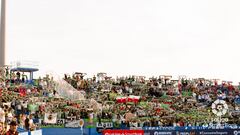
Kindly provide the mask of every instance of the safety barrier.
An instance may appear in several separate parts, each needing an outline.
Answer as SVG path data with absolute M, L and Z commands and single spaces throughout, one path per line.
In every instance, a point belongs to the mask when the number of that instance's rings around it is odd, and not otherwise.
M 19 135 L 42 135 L 42 129 L 40 129 L 38 130 L 25 132 L 20 132 Z
M 124 133 L 122 134 L 135 134 L 140 134 L 144 133 L 144 135 L 164 135 L 162 134 L 171 135 L 199 135 L 203 134 L 214 135 L 218 134 L 225 135 L 240 135 L 240 127 L 238 126 L 236 127 L 222 127 L 218 129 L 210 127 L 154 127 L 138 128 L 118 129 L 112 129 L 103 130 L 103 132 L 102 133 L 98 133 L 96 128 L 82 128 L 84 129 L 78 128 L 44 128 L 39 130 L 28 132 L 22 132 L 18 134 L 21 135 L 69 135 L 77 135 L 75 134 L 82 135 L 101 135 L 114 134 L 114 133 L 118 134 L 122 132 Z

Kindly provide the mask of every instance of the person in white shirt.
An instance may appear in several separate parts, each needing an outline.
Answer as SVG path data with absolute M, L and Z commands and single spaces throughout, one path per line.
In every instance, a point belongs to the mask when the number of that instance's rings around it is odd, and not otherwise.
M 29 116 L 29 122 L 30 130 L 35 130 L 36 127 L 33 121 L 33 115 L 31 113 Z
M 130 94 L 133 93 L 133 89 L 131 88 L 129 88 L 129 92 Z
M 5 123 L 5 112 L 1 107 L 0 110 L 0 122 Z
M 118 91 L 119 94 L 122 94 L 122 90 L 121 87 Z

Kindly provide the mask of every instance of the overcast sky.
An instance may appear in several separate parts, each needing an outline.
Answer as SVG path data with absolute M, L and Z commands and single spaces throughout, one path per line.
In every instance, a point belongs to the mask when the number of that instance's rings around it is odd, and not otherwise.
M 48 71 L 53 71 L 60 74 L 65 72 L 70 73 L 77 71 L 85 72 L 91 75 L 98 72 L 106 72 L 112 75 L 125 75 L 130 74 L 151 76 L 153 75 L 170 74 L 175 76 L 180 75 L 186 75 L 190 77 L 199 77 L 216 78 L 235 81 L 240 81 L 239 47 L 240 43 L 240 15 L 239 0 L 173 0 L 7 0 L 7 63 L 16 60 L 25 60 L 38 61 L 40 70 L 39 75 Z

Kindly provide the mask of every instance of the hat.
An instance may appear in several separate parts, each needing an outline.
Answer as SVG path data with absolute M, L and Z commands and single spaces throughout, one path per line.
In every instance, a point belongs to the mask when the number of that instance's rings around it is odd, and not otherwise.
M 16 121 L 11 121 L 10 125 L 15 126 L 17 126 L 18 125 Z

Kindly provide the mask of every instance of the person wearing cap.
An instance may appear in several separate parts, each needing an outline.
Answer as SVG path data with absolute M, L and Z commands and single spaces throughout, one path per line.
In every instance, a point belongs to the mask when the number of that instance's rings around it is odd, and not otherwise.
M 6 135 L 18 135 L 17 128 L 17 122 L 16 121 L 12 121 L 10 124 L 10 128 L 7 132 Z

